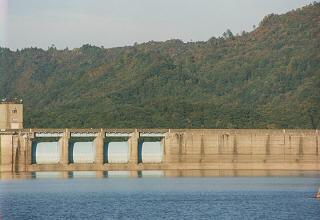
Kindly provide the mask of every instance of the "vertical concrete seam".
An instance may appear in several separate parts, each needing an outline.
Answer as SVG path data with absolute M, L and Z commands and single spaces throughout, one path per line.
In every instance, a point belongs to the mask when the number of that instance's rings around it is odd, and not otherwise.
M 13 135 L 11 135 L 11 172 L 13 172 L 14 168 L 14 149 L 13 151 L 14 147 L 13 144 L 14 146 L 13 139 Z
M 299 161 L 303 159 L 303 153 L 304 155 L 303 148 L 303 138 L 300 134 L 299 141 Z
M 14 168 L 15 172 L 19 171 L 19 167 L 20 163 L 19 158 L 20 154 L 19 156 L 20 152 L 19 154 L 19 136 L 16 137 L 17 142 L 16 142 L 15 157 L 15 164 Z
M 221 146 L 220 141 L 221 143 L 220 139 L 220 135 L 218 133 L 218 154 L 221 155 L 221 147 L 220 144 Z
M 2 136 L 0 133 L 0 165 L 2 165 L 2 142 L 1 144 L 2 140 Z M 0 170 L 1 172 L 1 168 Z
M 236 155 L 238 154 L 237 137 L 238 136 L 234 135 L 233 144 L 233 154 Z
M 252 157 L 253 151 L 253 134 L 251 134 L 251 138 L 250 147 L 250 154 Z
M 203 136 L 204 136 L 202 132 L 201 137 L 201 151 L 200 149 L 201 153 L 200 151 L 201 155 L 200 158 L 200 162 L 202 162 L 205 156 L 204 147 L 204 143 Z
M 284 128 L 283 130 L 283 160 L 285 160 L 286 156 L 285 150 L 286 142 L 286 132 Z
M 178 155 L 179 159 L 179 162 L 181 162 L 182 154 L 182 139 L 181 141 L 182 137 L 181 139 L 181 133 L 178 133 L 178 142 L 179 150 L 178 148 L 179 157 Z
M 266 146 L 266 155 L 270 155 L 270 137 L 271 139 L 270 134 L 267 135 Z
M 24 167 L 25 167 L 24 171 L 26 172 L 27 170 L 27 152 L 28 140 L 28 136 L 27 134 L 25 138 L 24 136 L 24 146 L 25 144 L 24 149 Z
M 289 145 L 290 151 L 292 148 L 292 144 L 291 135 L 289 133 Z
M 319 155 L 319 142 L 318 135 L 318 131 L 316 128 L 316 154 Z

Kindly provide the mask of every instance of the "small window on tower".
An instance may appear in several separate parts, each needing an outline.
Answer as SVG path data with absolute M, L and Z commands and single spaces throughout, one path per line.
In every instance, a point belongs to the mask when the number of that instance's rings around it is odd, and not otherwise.
M 14 114 L 18 113 L 17 112 L 17 109 L 13 109 L 12 112 Z

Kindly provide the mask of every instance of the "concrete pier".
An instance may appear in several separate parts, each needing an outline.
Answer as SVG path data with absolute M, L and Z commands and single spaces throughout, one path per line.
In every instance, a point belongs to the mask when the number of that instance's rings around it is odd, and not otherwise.
M 258 129 L 8 129 L 0 131 L 0 172 L 32 171 L 113 171 L 122 170 L 126 171 L 149 170 L 256 170 L 295 170 L 320 171 L 319 138 L 319 132 L 315 130 L 280 130 Z M 31 158 L 36 157 L 33 145 L 36 140 L 50 140 L 50 138 L 59 142 L 60 161 L 54 164 L 38 164 Z M 94 161 L 89 163 L 75 163 L 70 160 L 70 142 L 73 138 L 79 141 L 91 139 L 95 154 Z M 127 163 L 112 163 L 108 161 L 105 145 L 108 140 L 112 139 L 116 141 L 120 138 L 124 138 L 127 144 L 129 157 Z M 139 144 L 142 139 L 146 141 L 156 139 L 156 142 L 143 145 L 152 151 L 152 146 L 160 146 L 162 150 L 154 162 L 150 158 L 138 159 L 142 157 Z M 148 152 L 144 148 L 143 152 Z

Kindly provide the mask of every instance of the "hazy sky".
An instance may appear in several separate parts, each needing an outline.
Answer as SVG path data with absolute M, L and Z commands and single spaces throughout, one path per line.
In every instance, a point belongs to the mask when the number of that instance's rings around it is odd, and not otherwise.
M 47 49 L 52 43 L 58 48 L 73 48 L 88 43 L 98 46 L 111 47 L 131 45 L 135 42 L 141 43 L 152 40 L 161 41 L 175 38 L 185 41 L 207 40 L 213 36 L 221 36 L 224 31 L 229 28 L 232 32 L 237 33 L 243 30 L 250 31 L 253 25 L 257 25 L 265 15 L 272 13 L 283 13 L 296 8 L 301 7 L 314 1 L 304 0 L 0 0 L 0 45 L 14 49 L 35 46 Z

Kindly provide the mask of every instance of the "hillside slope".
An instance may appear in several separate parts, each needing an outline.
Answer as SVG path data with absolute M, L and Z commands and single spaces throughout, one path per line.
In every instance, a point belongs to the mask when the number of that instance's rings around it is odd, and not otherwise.
M 221 38 L 212 38 L 205 42 L 194 42 L 184 43 L 179 40 L 171 40 L 164 42 L 150 42 L 128 47 L 106 49 L 88 45 L 72 50 L 58 50 L 52 47 L 47 50 L 32 48 L 15 51 L 0 47 L 0 97 L 20 97 L 24 100 L 25 110 L 25 127 L 144 127 L 243 128 L 320 128 L 320 3 L 315 3 L 283 15 L 270 15 L 264 18 L 258 28 L 251 32 L 235 36 L 228 32 Z

